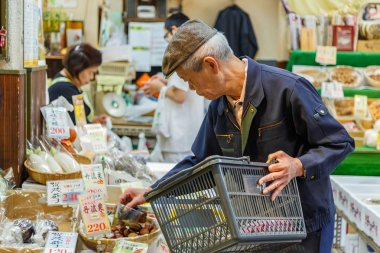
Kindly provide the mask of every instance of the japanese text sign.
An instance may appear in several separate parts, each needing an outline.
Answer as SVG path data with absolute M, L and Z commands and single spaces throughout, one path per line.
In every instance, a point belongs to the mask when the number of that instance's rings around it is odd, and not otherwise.
M 323 65 L 336 65 L 336 60 L 337 48 L 332 46 L 318 46 L 317 49 L 316 55 L 316 59 L 315 61 Z
M 82 179 L 75 179 L 71 180 L 49 181 L 47 183 L 47 199 L 48 205 L 52 206 L 57 205 L 68 205 L 77 204 L 79 200 L 78 196 L 84 192 L 84 185 Z
M 321 97 L 330 98 L 332 99 L 337 98 L 343 98 L 344 96 L 342 84 L 337 82 L 324 82 L 322 83 L 321 92 Z
M 48 130 L 47 134 L 49 138 L 65 139 L 70 137 L 69 126 L 67 120 L 67 113 L 66 108 L 60 107 L 47 107 L 45 108 L 46 116 L 47 130 Z
M 82 126 L 86 124 L 87 124 L 86 115 L 84 105 L 84 100 L 83 95 L 76 95 L 72 97 L 74 108 L 74 113 L 77 127 L 78 126 Z
M 80 201 L 80 205 L 83 221 L 87 235 L 91 235 L 93 236 L 106 234 L 110 232 L 110 224 L 107 215 L 106 211 L 106 207 L 103 200 L 97 199 L 91 194 L 86 194 L 79 197 Z
M 81 165 L 82 172 L 82 176 L 84 181 L 85 187 L 85 189 L 88 194 L 92 194 L 94 195 L 96 199 L 103 199 L 103 200 L 107 199 L 107 192 L 105 183 L 105 179 L 103 169 L 101 164 L 92 164 L 90 165 Z
M 72 233 L 53 231 L 49 231 L 47 238 L 47 241 L 45 247 L 44 253 L 75 253 L 78 235 L 77 233 Z

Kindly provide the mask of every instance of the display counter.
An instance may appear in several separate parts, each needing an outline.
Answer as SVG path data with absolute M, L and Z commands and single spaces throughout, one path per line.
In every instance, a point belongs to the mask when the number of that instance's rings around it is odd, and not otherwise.
M 335 175 L 357 175 L 380 176 L 380 152 L 372 149 L 368 149 L 361 147 L 359 147 L 342 162 L 333 173 Z M 356 52 L 337 52 L 337 65 L 346 65 L 356 67 L 366 67 L 372 65 L 380 65 L 380 53 Z M 294 65 L 321 66 L 320 64 L 315 61 L 316 56 L 316 52 L 310 51 L 302 51 L 296 50 L 291 53 L 287 66 L 287 70 L 292 71 Z M 348 88 L 344 89 L 344 97 L 352 97 L 355 95 L 364 95 L 370 98 L 380 98 L 380 89 L 368 87 L 362 87 L 358 88 Z M 320 92 L 320 87 L 317 91 Z
M 346 65 L 356 67 L 366 67 L 372 65 L 380 65 L 380 53 L 356 52 L 337 52 L 337 65 Z M 303 65 L 318 66 L 322 66 L 315 61 L 316 55 L 316 51 L 302 51 L 296 50 L 291 53 L 286 69 L 292 72 L 293 65 Z

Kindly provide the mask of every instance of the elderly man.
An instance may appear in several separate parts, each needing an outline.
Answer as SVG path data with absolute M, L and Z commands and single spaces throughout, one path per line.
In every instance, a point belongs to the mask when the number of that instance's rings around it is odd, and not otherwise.
M 329 175 L 336 167 L 354 148 L 354 143 L 344 128 L 330 115 L 313 86 L 305 79 L 281 69 L 259 64 L 248 57 L 236 58 L 224 36 L 199 20 L 191 20 L 180 27 L 167 48 L 163 59 L 163 73 L 168 76 L 175 72 L 184 80 L 200 95 L 213 100 L 192 148 L 194 155 L 183 160 L 151 187 L 156 188 L 158 183 L 184 169 L 195 165 L 210 155 L 221 155 L 239 157 L 249 155 L 252 161 L 263 162 L 275 159 L 279 162 L 269 167 L 269 174 L 260 179 L 258 183 L 273 182 L 264 189 L 264 194 L 272 191 L 271 197 L 273 201 L 292 178 L 297 178 L 300 196 L 308 235 L 301 245 L 310 252 L 331 253 L 333 237 L 335 209 Z M 121 201 L 131 206 L 145 202 L 143 194 L 151 189 L 140 190 L 128 189 L 121 197 Z

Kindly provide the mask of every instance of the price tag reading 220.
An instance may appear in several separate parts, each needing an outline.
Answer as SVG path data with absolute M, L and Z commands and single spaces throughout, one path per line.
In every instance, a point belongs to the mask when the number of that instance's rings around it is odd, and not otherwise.
M 79 197 L 80 201 L 81 212 L 85 229 L 87 235 L 91 235 L 93 236 L 98 235 L 102 235 L 106 234 L 110 232 L 110 226 L 106 211 L 106 207 L 103 201 L 95 198 L 93 194 L 86 194 L 88 195 L 83 195 Z

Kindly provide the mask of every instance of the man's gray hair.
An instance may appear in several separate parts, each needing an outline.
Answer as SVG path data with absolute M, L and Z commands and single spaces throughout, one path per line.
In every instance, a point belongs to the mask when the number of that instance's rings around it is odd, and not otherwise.
M 219 60 L 224 61 L 228 60 L 233 54 L 233 52 L 228 43 L 227 39 L 222 33 L 218 32 L 188 58 L 181 66 L 184 70 L 191 70 L 195 72 L 199 72 L 202 68 L 202 64 L 204 57 L 212 56 Z

